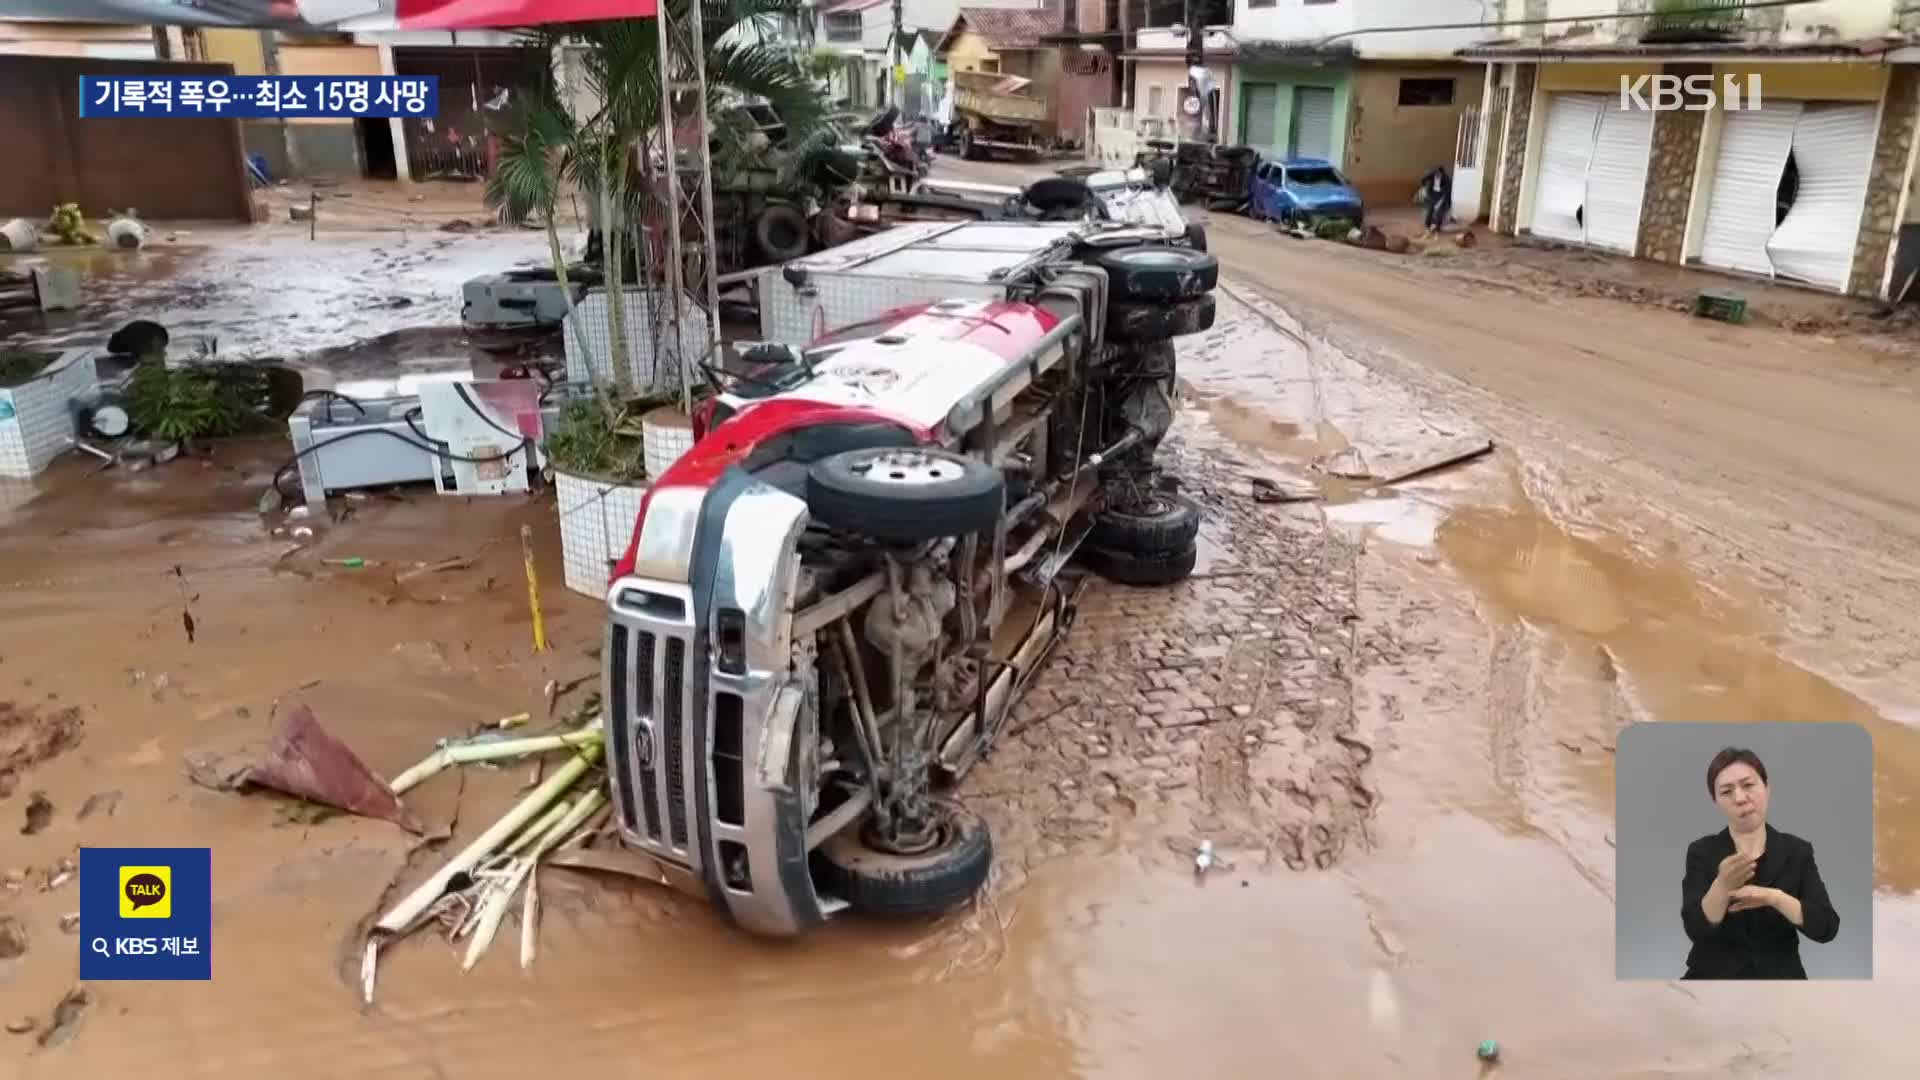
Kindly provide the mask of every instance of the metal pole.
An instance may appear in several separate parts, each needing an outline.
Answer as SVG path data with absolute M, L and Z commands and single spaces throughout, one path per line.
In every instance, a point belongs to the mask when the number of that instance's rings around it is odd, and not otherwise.
M 674 71 L 678 51 L 674 46 L 669 3 L 661 3 L 656 16 L 659 39 L 659 61 L 662 91 L 662 112 L 661 123 L 666 182 L 667 260 L 664 277 L 667 299 L 668 326 L 678 353 L 679 335 L 684 316 L 684 302 L 679 214 L 681 201 L 674 130 L 676 122 L 674 99 L 676 83 Z M 691 385 L 685 357 L 681 356 L 683 403 L 689 403 Z M 689 0 L 697 20 L 700 0 Z
M 696 0 L 689 4 L 691 26 L 689 32 L 694 80 L 696 86 L 699 141 L 698 162 L 700 190 L 700 256 L 705 278 L 707 341 L 702 361 L 716 368 L 720 366 L 721 332 L 718 313 L 718 279 L 720 271 L 714 227 L 713 193 L 708 128 L 707 92 L 701 3 Z M 691 404 L 692 378 L 688 365 L 682 361 L 682 400 Z
M 896 65 L 904 62 L 905 57 L 901 53 L 900 39 L 904 30 L 903 21 L 903 0 L 892 0 L 892 31 L 887 52 L 889 59 L 886 77 L 889 90 L 889 101 L 896 107 L 904 109 L 904 100 L 903 85 L 895 76 Z

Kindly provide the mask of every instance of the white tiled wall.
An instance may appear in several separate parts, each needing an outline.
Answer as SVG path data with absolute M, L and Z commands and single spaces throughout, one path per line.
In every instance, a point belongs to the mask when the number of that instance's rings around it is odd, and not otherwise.
M 607 484 L 556 471 L 556 487 L 562 540 L 565 584 L 569 589 L 597 599 L 605 598 L 613 565 L 624 555 L 638 517 L 645 487 Z
M 97 378 L 93 355 L 90 350 L 69 350 L 43 373 L 23 385 L 0 390 L 0 476 L 30 477 L 42 471 L 54 457 L 73 446 L 76 438 L 69 401 L 93 388 Z
M 631 373 L 630 390 L 679 389 L 683 361 L 697 364 L 706 357 L 710 333 L 704 308 L 689 302 L 683 312 L 679 349 L 675 349 L 667 321 L 671 313 L 661 294 L 649 289 L 623 288 L 622 318 Z M 573 383 L 608 383 L 612 378 L 607 291 L 602 289 L 590 292 L 563 322 L 567 380 Z M 691 381 L 697 385 L 704 378 L 695 368 Z

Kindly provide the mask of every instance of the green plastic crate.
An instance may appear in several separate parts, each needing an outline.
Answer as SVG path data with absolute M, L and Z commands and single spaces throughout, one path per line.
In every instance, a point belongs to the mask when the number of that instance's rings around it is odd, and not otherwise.
M 1692 311 L 1695 316 L 1736 324 L 1744 323 L 1747 315 L 1747 302 L 1745 298 L 1734 294 L 1716 291 L 1702 291 L 1696 295 Z

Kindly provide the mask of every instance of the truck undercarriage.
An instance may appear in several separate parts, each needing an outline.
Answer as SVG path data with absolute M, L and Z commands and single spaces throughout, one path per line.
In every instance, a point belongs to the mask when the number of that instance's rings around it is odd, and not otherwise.
M 1071 624 L 1086 576 L 1065 572 L 1071 561 L 1126 584 L 1169 584 L 1192 572 L 1199 513 L 1154 466 L 1154 452 L 1171 423 L 1175 372 L 1170 337 L 1211 325 L 1212 258 L 1122 229 L 970 223 L 922 229 L 923 245 L 946 264 L 994 251 L 974 298 L 950 297 L 883 311 L 805 346 L 762 344 L 729 379 L 695 448 L 648 491 L 630 549 L 609 590 L 605 701 L 613 789 L 625 839 L 755 933 L 795 935 L 843 908 L 893 915 L 937 913 L 966 900 L 987 880 L 993 849 L 986 825 L 954 797 L 967 772 L 992 750 L 1017 702 Z M 782 278 L 822 292 L 835 285 L 790 264 Z M 828 278 L 835 251 L 809 260 Z M 954 284 L 933 278 L 925 286 L 941 296 Z

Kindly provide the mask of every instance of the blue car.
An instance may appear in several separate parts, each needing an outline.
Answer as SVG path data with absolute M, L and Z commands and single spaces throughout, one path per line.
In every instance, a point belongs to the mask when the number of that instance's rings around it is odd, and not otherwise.
M 1328 161 L 1315 158 L 1290 158 L 1260 162 L 1251 180 L 1250 214 L 1256 219 L 1311 226 L 1322 220 L 1346 218 L 1358 225 L 1364 221 L 1364 201 L 1346 178 Z

